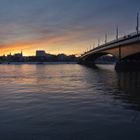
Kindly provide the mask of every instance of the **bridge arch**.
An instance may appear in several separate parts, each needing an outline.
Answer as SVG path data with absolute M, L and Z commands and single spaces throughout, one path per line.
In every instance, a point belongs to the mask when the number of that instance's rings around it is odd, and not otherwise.
M 106 52 L 99 52 L 101 53 L 97 53 L 93 55 L 90 55 L 84 59 L 84 60 L 88 62 L 88 61 L 92 61 L 93 63 L 96 62 L 97 59 L 103 56 L 111 55 L 112 56 L 117 60 L 118 58 L 119 57 L 113 54 L 114 53 Z

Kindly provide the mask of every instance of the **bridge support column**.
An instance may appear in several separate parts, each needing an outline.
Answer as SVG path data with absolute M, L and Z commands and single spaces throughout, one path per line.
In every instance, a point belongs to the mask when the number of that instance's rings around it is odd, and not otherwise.
M 88 67 L 95 67 L 95 63 L 92 61 L 79 61 L 78 64 L 84 65 Z
M 132 60 L 134 61 L 130 60 L 132 61 L 120 61 L 116 63 L 115 70 L 118 71 L 140 71 L 140 61 L 136 60 L 138 61 Z

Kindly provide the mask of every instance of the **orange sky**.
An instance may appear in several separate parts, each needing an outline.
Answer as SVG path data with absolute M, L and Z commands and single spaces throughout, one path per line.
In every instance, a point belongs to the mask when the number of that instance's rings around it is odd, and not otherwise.
M 66 54 L 75 54 L 79 55 L 93 47 L 94 42 L 97 46 L 97 41 L 99 38 L 101 43 L 105 42 L 104 41 L 104 36 L 107 32 L 108 36 L 108 40 L 114 39 L 116 35 L 116 25 L 120 26 L 119 27 L 119 34 L 124 35 L 135 31 L 136 23 L 136 14 L 140 9 L 140 2 L 137 0 L 127 0 L 127 6 L 125 2 L 113 0 L 107 0 L 103 2 L 99 0 L 81 0 L 77 1 L 65 0 L 34 0 L 26 1 L 14 0 L 14 2 L 11 0 L 1 0 L 0 3 L 0 55 L 6 55 L 10 53 L 18 53 L 22 51 L 24 56 L 31 55 L 35 55 L 36 50 L 44 50 L 48 53 L 55 54 L 65 53 Z
M 0 45 L 1 48 L 0 55 L 6 55 L 10 53 L 14 54 L 22 51 L 25 56 L 31 55 L 35 55 L 35 51 L 38 50 L 44 50 L 49 53 L 53 54 L 57 54 L 64 53 L 69 55 L 72 54 L 79 55 L 85 51 L 89 46 L 87 46 L 88 42 L 90 42 L 90 40 L 81 40 L 81 37 L 86 35 L 90 30 L 86 30 L 86 32 L 82 31 L 74 31 L 68 32 L 63 34 L 63 33 L 57 36 L 51 37 L 45 37 L 45 36 L 41 38 L 37 38 L 26 41 L 28 40 L 26 40 L 20 41 L 22 40 L 13 41 L 8 43 L 4 43 Z M 16 40 L 16 37 L 13 38 Z M 80 41 L 75 41 L 78 40 Z

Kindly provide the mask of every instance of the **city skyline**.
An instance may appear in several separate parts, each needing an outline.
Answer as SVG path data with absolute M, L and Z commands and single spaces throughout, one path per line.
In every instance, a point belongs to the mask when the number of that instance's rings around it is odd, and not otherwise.
M 19 52 L 22 50 L 26 56 L 35 54 L 34 50 L 44 50 L 49 53 L 56 54 L 64 53 L 69 55 L 72 54 L 78 54 L 78 55 L 82 53 L 94 44 L 98 45 L 97 40 L 100 39 L 102 44 L 104 41 L 104 35 L 108 33 L 108 40 L 115 38 L 116 26 L 119 26 L 119 34 L 124 35 L 135 31 L 136 27 L 136 15 L 140 10 L 139 5 L 140 1 L 136 0 L 131 1 L 129 0 L 117 0 L 119 1 L 111 0 L 107 0 L 105 3 L 101 0 L 81 0 L 77 1 L 63 0 L 39 0 L 41 1 L 33 0 L 27 0 L 29 1 L 21 0 L 12 0 L 14 1 L 6 0 L 1 0 L 0 3 L 0 55 Z
M 68 55 L 64 53 L 52 54 L 50 51 L 49 53 L 44 50 L 34 50 L 34 54 L 33 55 L 28 55 L 30 56 L 37 56 L 37 52 L 39 52 L 43 53 L 47 55 Z M 20 52 L 16 52 L 12 53 L 11 52 L 5 55 L 6 54 L 0 55 L 0 57 L 11 56 L 18 55 L 16 54 L 21 54 L 23 56 L 29 56 L 27 55 L 25 55 L 23 51 L 21 50 Z M 70 54 L 70 55 L 74 55 L 75 54 Z M 75 56 L 76 56 L 77 55 L 75 55 Z

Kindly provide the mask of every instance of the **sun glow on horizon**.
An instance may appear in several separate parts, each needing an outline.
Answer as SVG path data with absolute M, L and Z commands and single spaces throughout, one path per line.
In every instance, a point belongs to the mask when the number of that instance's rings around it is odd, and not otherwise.
M 97 47 L 97 42 L 98 41 L 94 40 L 92 41 L 96 43 L 92 43 L 96 46 L 92 46 L 90 42 L 92 42 L 90 38 L 85 41 L 86 40 L 74 42 L 69 41 L 65 42 L 65 38 L 60 40 L 57 37 L 55 38 L 49 40 L 45 39 L 34 40 L 21 42 L 19 42 L 9 43 L 1 45 L 0 46 L 1 47 L 0 56 L 11 54 L 20 53 L 22 50 L 23 55 L 26 56 L 35 56 L 36 54 L 36 50 L 43 50 L 47 53 L 56 55 L 59 54 L 74 55 L 79 56 L 88 50 L 94 48 L 92 47 Z M 112 37 L 111 35 L 110 40 L 112 40 L 113 36 Z
M 46 45 L 41 45 L 39 46 L 41 47 L 37 47 L 40 45 L 34 45 L 29 46 L 31 45 L 15 44 L 10 44 L 6 46 L 1 48 L 0 55 L 1 56 L 5 55 L 6 56 L 10 54 L 12 54 L 13 56 L 13 54 L 22 52 L 24 56 L 35 56 L 36 54 L 36 50 L 43 50 L 47 53 L 56 55 L 59 54 L 74 55 L 80 55 L 83 51 L 83 49 L 82 49 L 80 45 L 79 49 L 74 49 L 77 48 L 72 46 L 72 47 L 71 46 L 71 45 L 65 47 L 57 46 L 57 47 L 49 45 L 49 47 L 42 47 L 44 46 L 48 46 Z M 71 47 L 71 49 L 69 48 L 70 47 Z

